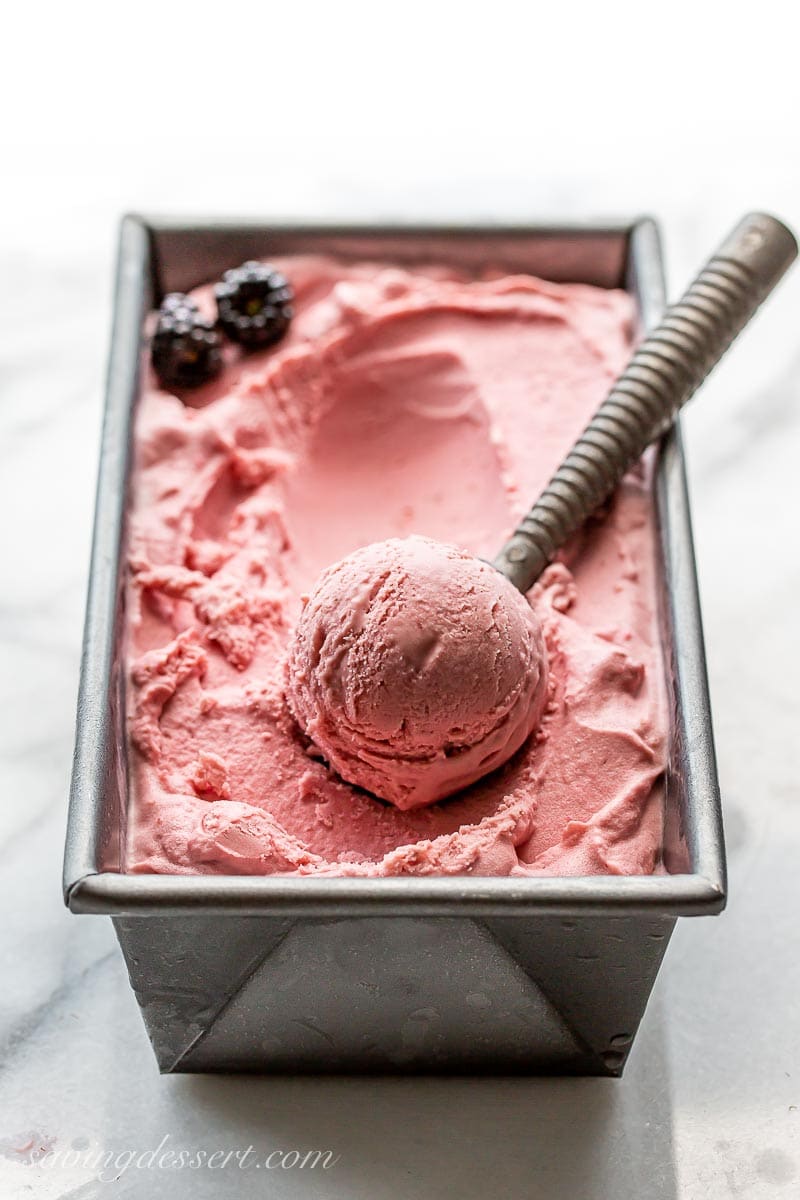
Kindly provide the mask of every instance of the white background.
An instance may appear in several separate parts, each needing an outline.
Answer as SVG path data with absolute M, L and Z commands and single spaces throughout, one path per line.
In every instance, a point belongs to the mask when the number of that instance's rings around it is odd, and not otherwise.
M 800 268 L 785 285 L 687 414 L 686 426 L 712 690 L 731 865 L 731 902 L 723 918 L 681 922 L 623 1081 L 285 1081 L 158 1077 L 108 921 L 68 916 L 60 907 L 59 878 L 117 215 L 126 210 L 295 217 L 578 219 L 652 212 L 663 221 L 672 294 L 746 208 L 767 207 L 800 228 L 798 41 L 788 3 L 434 4 L 282 4 L 27 4 L 3 17 L 0 110 L 0 885 L 0 1192 L 5 1197 L 187 1196 L 394 1197 L 700 1198 L 796 1196 L 800 1191 L 800 957 L 796 873 L 800 851 L 799 636 Z M 115 1150 L 154 1148 L 166 1133 L 176 1146 L 332 1147 L 342 1158 L 327 1174 L 127 1173 L 113 1186 L 79 1170 L 43 1177 L 19 1161 L 28 1136 Z

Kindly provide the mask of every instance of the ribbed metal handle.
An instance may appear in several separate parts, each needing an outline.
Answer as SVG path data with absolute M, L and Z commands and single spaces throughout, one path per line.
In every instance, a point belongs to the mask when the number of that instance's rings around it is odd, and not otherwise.
M 642 342 L 618 380 L 545 489 L 493 563 L 522 593 L 529 590 L 562 544 L 609 495 L 647 447 L 670 427 L 676 414 L 698 388 L 797 256 L 798 248 L 793 234 L 772 216 L 756 213 L 746 216 L 709 261 L 677 304 L 669 308 L 656 328 Z

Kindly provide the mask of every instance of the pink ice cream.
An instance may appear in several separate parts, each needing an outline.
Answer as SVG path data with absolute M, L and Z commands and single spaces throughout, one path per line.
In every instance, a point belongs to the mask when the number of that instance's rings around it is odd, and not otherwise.
M 342 778 L 405 810 L 431 804 L 465 787 L 502 765 L 539 725 L 547 696 L 546 654 L 540 625 L 527 601 L 495 568 L 455 548 L 419 536 L 370 544 L 324 571 L 297 623 L 288 661 L 287 699 L 298 724 Z
M 632 307 L 625 293 L 493 273 L 475 279 L 441 267 L 409 268 L 300 256 L 277 263 L 296 287 L 296 317 L 284 342 L 249 358 L 230 348 L 222 376 L 197 391 L 175 397 L 160 389 L 147 368 L 136 420 L 129 545 L 127 625 L 131 787 L 125 869 L 136 872 L 370 875 L 469 873 L 484 875 L 646 873 L 659 869 L 668 720 L 657 616 L 657 555 L 649 460 L 628 475 L 612 501 L 548 568 L 528 598 L 535 620 L 521 619 L 522 597 L 505 613 L 531 663 L 524 697 L 506 686 L 506 658 L 492 654 L 492 620 L 477 665 L 487 688 L 472 704 L 450 710 L 456 683 L 438 679 L 430 718 L 403 732 L 377 698 L 357 697 L 355 726 L 366 744 L 385 726 L 394 762 L 405 756 L 402 796 L 416 804 L 415 753 L 450 720 L 491 754 L 505 711 L 511 727 L 534 729 L 510 760 L 442 802 L 403 810 L 343 781 L 335 767 L 335 739 L 321 753 L 295 720 L 286 696 L 288 653 L 307 595 L 321 571 L 370 543 L 419 535 L 491 559 L 565 454 L 630 353 Z M 316 683 L 312 652 L 289 665 L 289 695 L 302 722 L 301 691 Z M 437 657 L 420 644 L 411 652 L 434 677 Z M 400 691 L 407 683 L 402 662 L 385 660 Z M 343 676 L 327 683 L 353 700 Z M 545 642 L 549 673 L 545 676 L 537 630 Z M 387 609 L 380 628 L 391 633 L 393 618 Z

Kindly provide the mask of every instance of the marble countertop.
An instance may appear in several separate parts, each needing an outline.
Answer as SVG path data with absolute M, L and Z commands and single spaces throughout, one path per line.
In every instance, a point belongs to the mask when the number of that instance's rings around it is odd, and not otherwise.
M 71 917 L 62 907 L 59 886 L 117 216 L 126 209 L 362 217 L 582 218 L 652 211 L 663 221 L 672 294 L 747 207 L 770 207 L 800 227 L 800 177 L 783 152 L 797 108 L 796 71 L 788 58 L 773 76 L 763 69 L 761 107 L 747 108 L 719 65 L 711 69 L 708 103 L 699 118 L 686 99 L 632 105 L 630 96 L 674 91 L 676 62 L 689 72 L 703 60 L 667 30 L 665 57 L 608 82 L 599 108 L 569 97 L 558 128 L 530 127 L 530 117 L 552 93 L 554 67 L 528 83 L 527 107 L 510 102 L 499 135 L 473 97 L 433 129 L 426 124 L 425 51 L 417 64 L 423 98 L 367 112 L 352 81 L 336 88 L 321 49 L 313 60 L 315 104 L 302 91 L 291 123 L 262 152 L 239 133 L 221 150 L 225 119 L 211 115 L 211 137 L 180 140 L 156 121 L 161 99 L 134 91 L 146 35 L 137 26 L 123 61 L 68 80 L 56 49 L 45 49 L 42 75 L 65 100 L 63 113 L 34 96 L 25 120 L 2 132 L 1 152 L 15 184 L 0 202 L 0 511 L 0 836 L 3 921 L 0 933 L 0 1195 L 49 1198 L 258 1196 L 356 1198 L 505 1196 L 671 1200 L 796 1196 L 800 1188 L 800 958 L 796 875 L 800 846 L 800 635 L 798 631 L 800 472 L 800 269 L 788 280 L 688 413 L 685 427 L 730 869 L 730 904 L 723 917 L 680 921 L 623 1080 L 391 1080 L 159 1077 L 108 919 Z M 46 1173 L 28 1162 L 39 1147 L 147 1152 L 166 1138 L 177 1149 L 330 1149 L 338 1160 L 327 1170 L 280 1169 L 269 1172 L 123 1170 L 115 1184 L 78 1164 Z M 524 67 L 523 51 L 494 37 L 495 58 L 481 88 L 501 85 L 499 50 Z M 193 164 L 201 153 L 218 164 L 199 195 Z M 747 51 L 745 29 L 727 35 L 730 54 Z M 97 114 L 97 94 L 114 95 L 108 115 Z M 398 32 L 404 54 L 418 53 L 408 31 Z M 577 66 L 596 74 L 588 42 Z M 273 80 L 279 94 L 290 78 L 279 62 Z M 621 4 L 620 31 L 637 10 Z M 633 34 L 620 32 L 622 51 L 635 48 Z M 657 118 L 659 147 L 647 136 Z M 332 108 L 319 120 L 322 95 Z

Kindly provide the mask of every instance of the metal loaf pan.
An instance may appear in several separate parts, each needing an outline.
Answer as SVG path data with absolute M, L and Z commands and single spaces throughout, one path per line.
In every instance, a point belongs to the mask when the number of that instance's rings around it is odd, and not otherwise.
M 320 879 L 271 877 L 131 876 L 120 873 L 127 791 L 122 642 L 125 519 L 132 419 L 137 400 L 143 317 L 165 291 L 188 288 L 247 258 L 325 250 L 347 259 L 370 257 L 409 263 L 434 259 L 474 268 L 487 264 L 557 280 L 627 287 L 636 297 L 643 328 L 663 307 L 664 288 L 658 229 L 650 219 L 602 227 L 344 227 L 124 218 L 122 226 L 80 689 L 64 877 L 65 900 L 73 912 L 111 914 L 161 1071 L 493 1072 L 620 1075 L 677 917 L 718 913 L 726 900 L 724 850 L 683 457 L 677 427 L 661 447 L 656 491 L 663 557 L 663 646 L 672 702 L 671 750 L 666 792 L 665 873 L 646 877 Z

